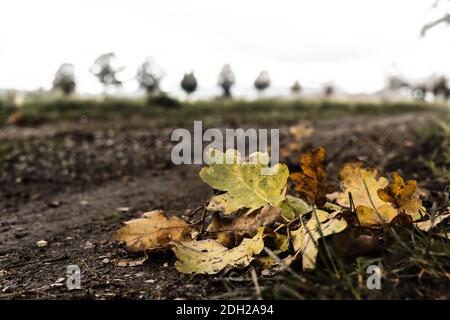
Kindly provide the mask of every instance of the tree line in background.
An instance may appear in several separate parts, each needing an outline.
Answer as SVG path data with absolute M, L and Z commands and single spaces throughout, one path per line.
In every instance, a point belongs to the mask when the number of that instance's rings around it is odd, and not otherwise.
M 428 93 L 436 99 L 440 98 L 446 102 L 450 97 L 450 89 L 448 85 L 448 81 L 447 77 L 440 75 L 434 75 L 423 81 L 410 81 L 399 76 L 392 76 L 388 78 L 387 88 L 392 91 L 399 91 L 403 89 L 407 89 L 411 92 L 412 96 L 415 100 L 424 101 Z
M 104 87 L 105 93 L 108 88 L 122 86 L 122 82 L 117 75 L 126 68 L 122 66 L 118 66 L 116 62 L 116 57 L 114 53 L 107 53 L 99 56 L 94 62 L 90 71 Z M 157 94 L 162 92 L 160 86 L 161 82 L 165 75 L 164 71 L 156 65 L 152 59 L 148 58 L 138 67 L 134 80 L 138 82 L 140 88 L 142 89 L 150 96 Z M 74 66 L 69 63 L 63 63 L 57 71 L 53 83 L 53 90 L 61 91 L 63 94 L 68 96 L 74 93 L 76 89 L 76 82 L 74 70 Z M 234 73 L 230 65 L 226 64 L 223 67 L 218 76 L 218 85 L 222 90 L 222 97 L 227 98 L 232 98 L 232 88 L 236 81 Z M 198 81 L 193 72 L 185 73 L 179 85 L 188 97 L 196 91 L 198 87 Z M 257 77 L 253 85 L 260 95 L 271 85 L 270 74 L 266 71 L 262 71 Z M 299 82 L 295 81 L 290 90 L 294 96 L 298 96 L 301 92 L 302 88 Z M 324 87 L 324 95 L 329 96 L 333 94 L 334 88 L 329 84 Z
M 444 76 L 433 76 L 426 80 L 419 82 L 410 81 L 398 76 L 392 76 L 388 78 L 386 89 L 392 92 L 398 92 L 403 89 L 407 89 L 415 100 L 425 100 L 426 95 L 429 94 L 436 98 L 441 98 L 446 101 L 450 96 L 450 90 L 448 86 L 448 79 Z M 105 93 L 109 88 L 122 86 L 122 82 L 117 75 L 125 69 L 125 68 L 116 64 L 116 57 L 114 53 L 107 53 L 99 56 L 94 62 L 90 69 L 90 71 L 104 87 Z M 140 88 L 144 90 L 149 97 L 164 94 L 161 90 L 161 81 L 165 77 L 165 73 L 152 59 L 148 58 L 137 69 L 136 76 L 132 79 L 137 81 Z M 74 73 L 74 65 L 67 63 L 63 63 L 57 71 L 53 83 L 53 89 L 60 91 L 65 95 L 68 96 L 74 93 L 76 88 L 76 81 Z M 220 71 L 217 84 L 222 90 L 222 98 L 232 98 L 232 89 L 236 81 L 236 79 L 230 65 L 226 64 Z M 185 92 L 188 98 L 198 89 L 198 81 L 193 72 L 189 73 L 185 73 L 181 80 L 180 85 L 181 89 Z M 253 84 L 259 95 L 262 96 L 265 90 L 271 86 L 271 79 L 268 71 L 261 71 Z M 326 98 L 331 97 L 335 92 L 334 84 L 328 83 L 323 86 L 322 95 Z M 293 96 L 298 97 L 302 91 L 302 87 L 298 81 L 295 81 L 290 89 Z

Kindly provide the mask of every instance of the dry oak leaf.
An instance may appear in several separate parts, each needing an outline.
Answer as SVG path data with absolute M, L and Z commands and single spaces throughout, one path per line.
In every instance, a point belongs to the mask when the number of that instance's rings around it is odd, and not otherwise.
M 180 218 L 173 216 L 169 216 L 161 210 L 155 210 L 143 214 L 141 218 L 135 219 L 125 222 L 126 225 L 117 231 L 114 238 L 119 241 L 125 241 L 127 250 L 130 252 L 149 252 L 161 249 L 167 248 L 170 241 L 175 240 L 181 241 L 191 239 L 192 226 Z
M 388 180 L 383 177 L 377 178 L 377 169 L 366 169 L 362 167 L 362 163 L 358 162 L 349 162 L 343 166 L 339 173 L 339 178 L 343 192 L 337 193 L 336 200 L 339 205 L 346 207 L 350 207 L 349 197 L 349 193 L 351 193 L 355 207 L 362 206 L 370 208 L 377 208 L 386 204 L 384 201 L 379 198 L 377 193 L 378 189 L 386 187 L 388 184 Z
M 279 163 L 271 168 L 268 165 L 268 157 L 267 153 L 255 153 L 250 156 L 251 161 L 247 162 L 243 162 L 238 151 L 230 149 L 223 153 L 215 148 L 207 154 L 207 160 L 210 165 L 201 169 L 199 174 L 202 180 L 212 187 L 225 193 L 213 197 L 210 201 L 207 210 L 220 211 L 226 214 L 232 214 L 242 208 L 248 208 L 247 214 L 267 205 L 278 206 L 285 198 L 286 188 L 286 184 L 289 173 L 287 166 Z
M 323 147 L 320 147 L 304 154 L 300 158 L 300 166 L 303 172 L 299 173 L 294 173 L 289 176 L 296 184 L 295 189 L 299 194 L 301 198 L 302 198 L 312 205 L 322 206 L 326 201 L 326 194 L 333 192 L 332 188 L 327 181 L 327 172 L 323 162 L 325 158 L 325 151 Z
M 389 185 L 384 188 L 377 190 L 378 197 L 382 200 L 386 202 L 391 203 L 400 212 L 404 212 L 409 215 L 414 219 L 412 220 L 417 220 L 421 218 L 422 203 L 420 199 L 416 195 L 415 197 L 416 192 L 417 180 L 409 180 L 405 182 L 401 176 L 397 172 L 393 172 L 391 175 L 393 181 Z
M 318 251 L 318 241 L 321 237 L 325 237 L 342 231 L 347 228 L 347 222 L 343 219 L 337 219 L 335 214 L 330 214 L 321 210 L 314 210 L 312 217 L 307 223 L 302 225 L 299 229 L 291 231 L 292 243 L 293 247 L 297 254 L 302 253 L 302 262 L 303 270 L 312 270 L 315 268 Z
M 171 242 L 171 248 L 174 252 L 178 260 L 175 264 L 176 269 L 180 272 L 184 273 L 207 274 L 215 274 L 226 268 L 244 267 L 249 265 L 256 255 L 260 253 L 264 248 L 264 243 L 263 239 L 264 227 L 257 229 L 257 234 L 252 238 L 245 238 L 240 245 L 232 249 L 228 249 L 215 240 L 210 239 L 198 241 L 186 241 L 188 242 L 175 241 Z

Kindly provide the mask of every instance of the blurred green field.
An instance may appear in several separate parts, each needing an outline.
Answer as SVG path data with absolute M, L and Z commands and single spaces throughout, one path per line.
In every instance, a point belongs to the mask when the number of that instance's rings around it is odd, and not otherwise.
M 290 100 L 266 99 L 250 101 L 246 100 L 202 100 L 190 102 L 176 100 L 169 98 L 139 99 L 107 97 L 102 99 L 91 99 L 50 97 L 38 98 L 26 100 L 21 106 L 16 106 L 5 99 L 0 99 L 0 124 L 37 125 L 44 123 L 60 121 L 76 121 L 81 119 L 98 120 L 144 120 L 158 127 L 190 125 L 194 120 L 202 120 L 206 126 L 219 126 L 224 124 L 239 125 L 249 123 L 275 126 L 279 124 L 290 124 L 302 119 L 335 118 L 356 115 L 376 115 L 397 114 L 411 112 L 448 111 L 444 105 L 419 102 L 366 102 L 335 100 L 304 99 Z

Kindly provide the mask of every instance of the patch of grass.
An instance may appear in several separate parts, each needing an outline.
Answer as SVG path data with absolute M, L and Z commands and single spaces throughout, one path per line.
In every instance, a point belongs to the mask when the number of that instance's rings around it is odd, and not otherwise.
M 361 256 L 353 258 L 344 258 L 338 255 L 334 249 L 331 259 L 336 268 L 331 268 L 330 258 L 321 251 L 316 270 L 306 273 L 294 271 L 290 268 L 282 274 L 271 277 L 260 277 L 257 281 L 259 287 L 256 291 L 254 281 L 249 277 L 229 277 L 221 279 L 228 289 L 228 293 L 219 298 L 272 299 L 450 299 L 450 240 L 446 237 L 430 237 L 429 233 L 409 230 L 402 230 L 402 236 L 391 230 L 394 239 L 393 243 L 382 252 L 376 253 L 369 256 Z M 372 274 L 366 271 L 369 265 L 376 265 L 382 269 L 381 289 L 368 289 L 367 284 L 368 277 Z
M 191 123 L 195 120 L 202 120 L 206 126 L 236 125 L 259 122 L 259 124 L 276 126 L 280 124 L 289 124 L 297 122 L 301 119 L 332 118 L 342 117 L 350 115 L 366 115 L 395 114 L 416 111 L 438 111 L 443 109 L 441 105 L 414 102 L 406 103 L 337 101 L 329 100 L 281 100 L 271 99 L 250 101 L 244 100 L 206 100 L 190 102 L 182 102 L 171 99 L 171 107 L 166 107 L 159 105 L 166 103 L 166 99 L 135 99 L 108 97 L 100 99 L 63 98 L 50 96 L 31 99 L 18 108 L 12 108 L 4 103 L 0 103 L 0 123 L 5 123 L 13 112 L 21 112 L 17 124 L 28 125 L 34 125 L 47 122 L 64 121 L 77 121 L 81 119 L 104 120 L 119 120 L 140 119 L 159 127 L 170 126 L 183 126 Z

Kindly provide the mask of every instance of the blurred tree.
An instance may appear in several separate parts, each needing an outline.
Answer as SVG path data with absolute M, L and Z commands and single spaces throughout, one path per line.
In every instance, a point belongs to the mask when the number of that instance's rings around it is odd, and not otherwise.
M 188 97 L 196 90 L 198 85 L 197 80 L 193 72 L 189 73 L 184 74 L 183 78 L 180 85 L 182 86 L 180 87 L 184 90 Z
M 148 95 L 152 95 L 160 91 L 160 83 L 162 79 L 163 79 L 165 75 L 163 70 L 155 64 L 151 58 L 147 58 L 138 68 L 136 77 L 140 87 L 145 90 Z
M 117 79 L 117 74 L 125 69 L 123 67 L 119 67 L 115 66 L 116 58 L 115 54 L 111 52 L 111 53 L 102 54 L 96 59 L 90 70 L 93 75 L 97 77 L 101 84 L 103 84 L 105 91 L 108 86 L 121 86 L 122 82 Z
M 54 78 L 53 83 L 53 90 L 60 90 L 64 95 L 68 96 L 75 92 L 76 85 L 73 65 L 68 63 L 63 63 L 57 71 Z
M 327 98 L 331 97 L 335 92 L 335 89 L 333 85 L 334 84 L 328 83 L 324 85 L 323 92 L 324 97 Z
M 235 81 L 235 77 L 233 72 L 231 69 L 230 65 L 226 64 L 227 65 L 224 65 L 219 75 L 218 81 L 218 85 L 222 88 L 223 92 L 223 97 L 227 98 L 231 98 L 232 96 L 231 91 L 231 87 L 234 85 Z
M 423 36 L 431 29 L 439 25 L 444 23 L 446 24 L 450 24 L 450 13 L 446 13 L 439 18 L 424 25 L 421 30 L 421 35 Z M 434 8 L 435 8 L 439 7 L 440 3 L 442 3 L 443 2 L 439 0 L 435 0 L 433 5 L 431 6 Z
M 431 90 L 435 99 L 441 97 L 445 100 L 447 100 L 448 99 L 450 95 L 450 91 L 448 85 L 448 79 L 444 76 L 439 76 L 432 81 Z
M 299 82 L 297 81 L 295 81 L 293 85 L 291 87 L 291 92 L 294 96 L 298 96 L 302 90 L 302 88 Z
M 271 82 L 269 74 L 267 71 L 262 71 L 255 80 L 254 85 L 258 92 L 262 93 L 265 90 L 269 87 Z

